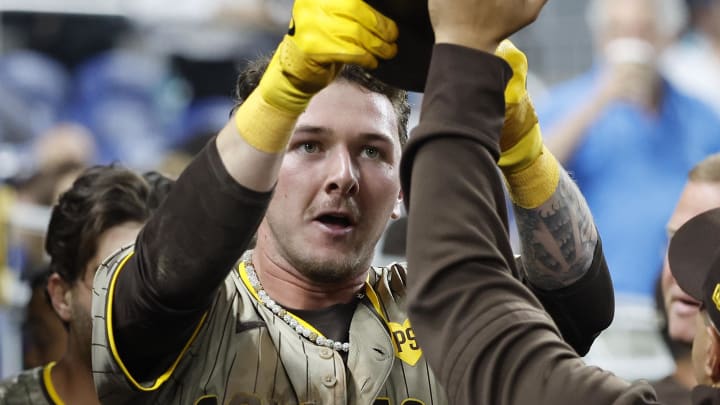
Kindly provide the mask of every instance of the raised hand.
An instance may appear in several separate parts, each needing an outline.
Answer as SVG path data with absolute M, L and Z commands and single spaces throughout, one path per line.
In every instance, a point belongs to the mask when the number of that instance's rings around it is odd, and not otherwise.
M 473 48 L 492 53 L 499 46 L 500 42 L 527 25 L 531 23 L 536 19 L 547 0 L 429 0 L 429 11 L 435 34 L 436 43 L 449 43 Z
M 236 128 L 246 142 L 259 151 L 277 153 L 284 150 L 297 117 L 304 111 L 312 97 L 330 83 L 336 76 L 344 63 L 355 64 L 368 68 L 377 68 L 379 58 L 392 58 L 397 52 L 395 41 L 398 36 L 398 29 L 395 23 L 378 12 L 362 0 L 295 0 L 292 17 L 287 34 L 279 45 L 257 88 L 241 106 L 235 116 Z
M 271 63 L 259 87 L 262 96 L 270 104 L 288 111 L 302 111 L 311 97 L 334 79 L 343 63 L 355 64 L 368 68 L 375 68 L 378 64 L 378 58 L 390 59 L 398 52 L 395 43 L 399 30 L 394 22 L 378 12 L 362 0 L 296 0 L 293 9 L 293 15 L 288 32 L 279 46 Z
M 527 91 L 526 86 L 528 68 L 527 57 L 509 40 L 504 40 L 495 51 L 495 55 L 499 56 L 509 64 L 513 71 L 513 75 L 505 90 L 505 120 L 500 141 L 501 157 L 498 163 L 501 168 L 515 172 L 519 171 L 530 165 L 541 153 L 543 143 L 536 113 Z

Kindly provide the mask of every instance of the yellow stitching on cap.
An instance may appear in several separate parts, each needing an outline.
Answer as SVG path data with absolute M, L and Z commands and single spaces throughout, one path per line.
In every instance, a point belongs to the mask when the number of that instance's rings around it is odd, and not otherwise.
M 719 312 L 720 310 L 720 283 L 717 283 L 715 287 L 714 291 L 712 295 L 712 300 L 715 304 L 716 307 Z

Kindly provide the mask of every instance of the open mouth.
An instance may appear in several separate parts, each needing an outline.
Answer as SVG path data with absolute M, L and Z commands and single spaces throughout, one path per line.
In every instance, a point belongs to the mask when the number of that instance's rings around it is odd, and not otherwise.
M 340 231 L 348 230 L 355 226 L 355 222 L 351 216 L 347 214 L 343 213 L 330 213 L 318 216 L 315 220 L 322 224 L 326 227 L 331 230 L 335 230 Z

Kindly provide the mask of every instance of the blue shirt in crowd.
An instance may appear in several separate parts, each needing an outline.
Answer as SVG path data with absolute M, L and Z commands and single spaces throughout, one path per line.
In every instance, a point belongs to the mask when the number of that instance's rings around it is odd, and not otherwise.
M 575 179 L 588 202 L 598 227 L 614 284 L 617 292 L 651 295 L 655 281 L 659 274 L 667 241 L 665 227 L 675 206 L 691 168 L 709 154 L 720 151 L 720 120 L 711 109 L 699 101 L 682 94 L 665 81 L 663 87 L 664 96 L 658 114 L 652 114 L 634 105 L 624 102 L 611 104 L 587 132 L 574 154 L 564 165 Z M 590 97 L 599 77 L 599 68 L 554 88 L 538 105 L 538 113 L 541 126 L 546 130 L 565 118 Z

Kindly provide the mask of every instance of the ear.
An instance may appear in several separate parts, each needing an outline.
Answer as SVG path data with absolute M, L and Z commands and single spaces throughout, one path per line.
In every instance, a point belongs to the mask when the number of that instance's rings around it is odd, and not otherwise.
M 403 194 L 402 190 L 400 191 L 399 191 L 397 199 L 394 205 L 393 210 L 391 214 L 391 219 L 397 219 L 401 217 L 403 212 Z
M 47 289 L 53 308 L 63 322 L 69 322 L 72 316 L 71 301 L 72 297 L 69 284 L 64 281 L 61 276 L 56 273 L 52 273 L 48 279 L 47 285 Z
M 706 332 L 708 337 L 705 364 L 704 368 L 706 374 L 710 379 L 714 383 L 720 382 L 720 335 L 714 327 L 710 326 L 706 326 Z

